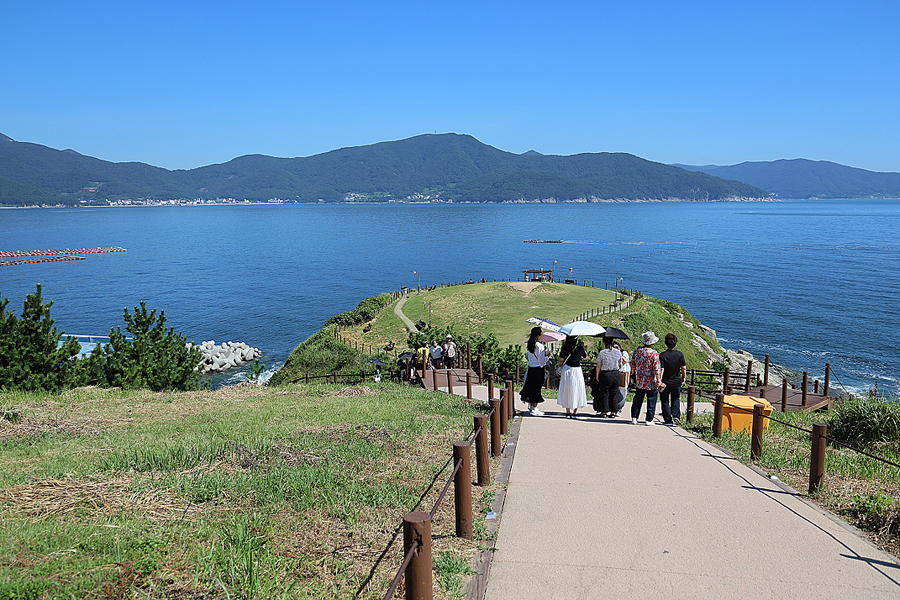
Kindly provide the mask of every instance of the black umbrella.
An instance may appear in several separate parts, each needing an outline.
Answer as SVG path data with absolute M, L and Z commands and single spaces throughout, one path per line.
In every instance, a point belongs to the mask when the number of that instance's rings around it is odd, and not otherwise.
M 398 357 L 399 360 L 406 360 L 415 357 L 415 353 L 411 352 L 403 352 L 405 353 L 401 353 Z
M 386 363 L 378 359 L 371 359 L 367 362 L 373 363 L 372 364 L 380 367 L 381 366 L 386 366 Z
M 611 327 L 606 327 L 605 337 L 615 339 L 630 339 L 629 336 L 619 329 Z

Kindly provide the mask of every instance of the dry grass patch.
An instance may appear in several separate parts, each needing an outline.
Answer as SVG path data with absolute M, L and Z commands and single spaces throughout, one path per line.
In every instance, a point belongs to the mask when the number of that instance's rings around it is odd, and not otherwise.
M 168 519 L 174 516 L 183 517 L 186 513 L 197 514 L 202 510 L 179 499 L 173 490 L 149 490 L 133 491 L 133 477 L 123 476 L 112 479 L 83 480 L 71 479 L 61 480 L 45 479 L 0 490 L 0 502 L 13 511 L 36 518 L 43 518 L 52 515 L 62 515 L 82 510 L 117 514 L 127 512 L 134 512 L 151 519 Z
M 47 435 L 88 436 L 99 436 L 103 428 L 118 423 L 122 423 L 125 419 L 106 419 L 67 417 L 55 417 L 57 418 L 28 416 L 12 422 L 0 419 L 0 443 L 10 440 Z

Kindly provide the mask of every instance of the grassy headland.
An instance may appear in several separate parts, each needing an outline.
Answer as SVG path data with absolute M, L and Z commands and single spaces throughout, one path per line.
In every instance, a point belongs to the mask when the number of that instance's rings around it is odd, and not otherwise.
M 589 320 L 621 329 L 631 338 L 623 341 L 623 347 L 630 352 L 639 346 L 642 332 L 653 330 L 661 338 L 667 333 L 674 333 L 679 339 L 678 349 L 684 353 L 689 368 L 707 369 L 710 364 L 710 353 L 691 343 L 691 339 L 700 339 L 715 351 L 722 353 L 717 340 L 701 328 L 700 323 L 684 308 L 664 300 L 641 296 L 633 304 L 610 313 L 601 314 L 616 298 L 616 291 L 582 286 L 553 283 L 534 284 L 492 282 L 439 287 L 410 293 L 402 306 L 402 312 L 414 322 L 421 320 L 437 329 L 451 326 L 465 338 L 472 334 L 494 334 L 502 346 L 523 347 L 532 325 L 526 321 L 530 317 L 544 317 L 563 325 L 585 313 L 598 313 Z M 349 371 L 366 367 L 366 356 L 353 348 L 360 347 L 377 349 L 372 358 L 388 359 L 390 355 L 380 351 L 392 341 L 397 351 L 407 350 L 408 330 L 394 311 L 399 299 L 384 308 L 372 321 L 342 330 L 341 334 L 353 347 L 326 340 L 334 332 L 329 326 L 294 349 L 276 381 L 300 381 L 306 373 L 319 374 L 343 368 Z M 586 348 L 593 353 L 599 350 L 599 340 L 587 338 Z M 664 350 L 664 343 L 658 342 L 657 349 Z

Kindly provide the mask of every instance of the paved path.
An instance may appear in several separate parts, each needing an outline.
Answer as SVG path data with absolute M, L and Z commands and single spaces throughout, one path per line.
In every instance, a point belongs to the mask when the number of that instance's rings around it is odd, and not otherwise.
M 844 600 L 900 598 L 900 565 L 893 557 L 876 549 L 842 521 L 801 499 L 798 494 L 676 427 L 633 425 L 625 418 L 631 407 L 627 403 L 621 419 L 601 420 L 586 416 L 574 421 L 563 418 L 553 399 L 541 405 L 547 416 L 522 418 L 484 600 L 744 598 L 786 599 L 829 598 Z
M 408 330 L 414 332 L 418 330 L 415 325 L 402 311 L 402 307 L 406 302 L 408 298 L 404 295 L 397 303 L 394 308 L 395 314 L 401 319 L 408 329 Z

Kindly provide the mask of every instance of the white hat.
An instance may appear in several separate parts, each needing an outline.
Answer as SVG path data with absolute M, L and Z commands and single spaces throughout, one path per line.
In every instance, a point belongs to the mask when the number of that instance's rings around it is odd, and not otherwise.
M 653 331 L 649 331 L 642 334 L 643 345 L 647 346 L 651 346 L 658 342 L 659 338 L 655 335 Z

